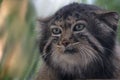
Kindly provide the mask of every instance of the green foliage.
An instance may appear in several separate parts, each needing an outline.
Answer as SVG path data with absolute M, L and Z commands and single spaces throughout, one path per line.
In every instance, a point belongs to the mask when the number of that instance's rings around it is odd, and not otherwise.
M 2 61 L 2 65 L 0 65 L 0 80 L 15 80 L 13 79 L 22 80 L 28 80 L 35 75 L 33 74 L 36 73 L 37 68 L 37 64 L 39 60 L 38 47 L 36 46 L 38 46 L 36 42 L 36 34 L 34 29 L 36 25 L 36 15 L 35 10 L 32 3 L 30 2 L 28 2 L 28 6 L 24 8 L 28 9 L 27 10 L 26 15 L 25 13 L 25 18 L 22 16 L 23 18 L 23 19 L 19 16 L 24 15 L 16 11 L 14 12 L 10 12 L 12 13 L 8 15 L 6 19 L 5 26 L 5 32 L 8 33 L 7 39 L 4 49 L 4 53 Z M 14 73 L 18 71 L 13 71 L 11 72 L 6 70 L 8 69 L 9 71 L 9 67 L 5 68 L 3 68 L 7 66 L 4 64 L 9 64 L 9 61 L 6 61 L 10 58 L 8 57 L 11 56 L 14 54 L 18 54 L 19 53 L 14 53 L 15 49 L 13 49 L 17 47 L 17 44 L 19 44 L 20 48 L 18 50 L 20 49 L 21 50 L 20 53 L 21 56 L 18 55 L 17 57 L 20 58 L 17 62 L 15 58 L 14 60 L 18 63 L 16 63 L 21 69 L 21 65 L 24 65 L 23 71 L 22 72 L 22 76 L 21 73 L 20 76 L 16 76 L 16 74 L 20 74 L 16 73 Z M 1 75 L 3 72 L 4 74 L 1 79 Z M 0 35 L 3 35 L 3 32 L 0 32 Z M 17 9 L 19 9 L 19 7 L 14 8 Z M 0 0 L 0 4 L 2 1 L 3 0 Z M 17 65 L 12 65 L 13 67 Z M 20 18 L 22 19 L 19 19 Z M 21 57 L 22 56 L 24 57 Z M 25 61 L 25 64 L 24 63 Z M 13 74 L 10 74 L 11 73 Z
M 88 1 L 86 0 L 81 0 L 82 3 L 86 3 Z
M 102 7 L 107 9 L 116 11 L 120 12 L 120 4 L 119 6 L 120 0 L 96 0 L 96 2 L 95 0 L 96 4 Z
M 1 4 L 3 0 L 0 0 L 0 6 Z

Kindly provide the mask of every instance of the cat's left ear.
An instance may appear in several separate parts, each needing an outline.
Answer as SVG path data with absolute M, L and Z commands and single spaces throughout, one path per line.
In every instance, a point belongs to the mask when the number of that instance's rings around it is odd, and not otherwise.
M 99 19 L 103 21 L 108 25 L 114 30 L 116 31 L 117 30 L 118 22 L 120 17 L 118 13 L 116 12 L 101 12 L 103 13 L 99 13 L 97 14 Z

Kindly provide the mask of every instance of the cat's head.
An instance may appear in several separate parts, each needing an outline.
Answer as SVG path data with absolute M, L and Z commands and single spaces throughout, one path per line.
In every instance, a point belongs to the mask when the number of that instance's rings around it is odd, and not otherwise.
M 57 10 L 56 14 L 51 17 L 44 20 L 40 20 L 40 24 L 39 29 L 40 28 L 39 32 L 40 38 L 39 36 L 40 44 L 40 52 L 43 58 L 47 64 L 56 69 L 59 69 L 64 72 L 68 73 L 81 72 L 80 68 L 81 69 L 84 69 L 94 63 L 98 64 L 99 63 L 100 63 L 99 67 L 103 65 L 101 64 L 106 57 L 112 54 L 105 51 L 109 51 L 113 49 L 115 42 L 117 26 L 119 17 L 117 13 L 115 12 L 109 12 L 98 7 L 92 5 L 88 5 L 84 4 L 73 3 L 62 8 L 58 11 Z

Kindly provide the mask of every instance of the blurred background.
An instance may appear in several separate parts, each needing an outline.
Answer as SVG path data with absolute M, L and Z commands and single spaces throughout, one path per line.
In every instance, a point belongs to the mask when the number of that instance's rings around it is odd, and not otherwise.
M 41 64 L 41 60 L 38 49 L 36 41 L 36 33 L 34 29 L 35 29 L 36 23 L 38 18 L 44 18 L 49 16 L 53 14 L 60 8 L 63 6 L 73 2 L 85 3 L 90 4 L 94 4 L 106 9 L 113 11 L 118 11 L 116 12 L 120 13 L 120 0 L 0 0 L 0 80 L 34 80 L 34 78 L 39 70 Z M 118 27 L 118 39 L 120 42 L 120 27 Z

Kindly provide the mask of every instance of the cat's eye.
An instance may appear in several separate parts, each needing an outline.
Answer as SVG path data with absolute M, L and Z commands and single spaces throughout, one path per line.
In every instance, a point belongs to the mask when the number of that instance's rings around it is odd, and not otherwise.
M 62 32 L 60 28 L 52 28 L 51 30 L 54 35 L 60 35 Z
M 85 27 L 85 25 L 83 24 L 77 24 L 73 27 L 73 31 L 80 31 L 84 29 Z

